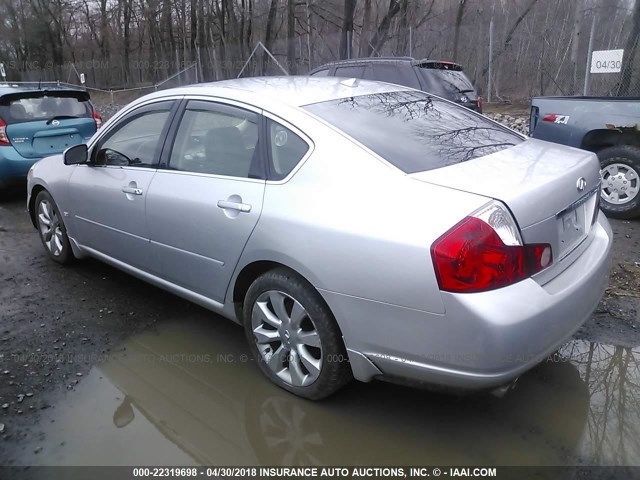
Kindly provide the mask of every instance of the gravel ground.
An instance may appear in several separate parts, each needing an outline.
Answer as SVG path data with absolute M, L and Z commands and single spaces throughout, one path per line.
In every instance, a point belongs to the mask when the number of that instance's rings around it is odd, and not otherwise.
M 486 116 L 506 126 L 523 134 L 527 135 L 529 126 L 529 114 L 511 113 L 513 114 L 487 112 Z

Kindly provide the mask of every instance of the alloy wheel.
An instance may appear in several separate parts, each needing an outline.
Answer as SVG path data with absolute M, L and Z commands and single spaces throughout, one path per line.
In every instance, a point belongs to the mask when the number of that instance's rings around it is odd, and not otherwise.
M 275 290 L 269 290 L 259 295 L 253 306 L 251 320 L 252 333 L 261 357 L 270 370 L 286 383 L 296 387 L 304 387 L 310 385 L 317 380 L 321 372 L 323 360 L 321 339 L 311 317 L 302 305 L 291 296 L 283 292 Z
M 46 247 L 53 256 L 60 256 L 63 250 L 63 233 L 61 223 L 52 204 L 47 200 L 42 200 L 38 207 L 38 222 L 40 234 Z

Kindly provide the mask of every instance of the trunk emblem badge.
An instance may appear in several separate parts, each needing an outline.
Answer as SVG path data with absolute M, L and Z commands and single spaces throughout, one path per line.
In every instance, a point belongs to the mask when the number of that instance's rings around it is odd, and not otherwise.
M 57 120 L 54 120 L 50 123 L 54 126 L 57 126 L 61 123 Z
M 585 190 L 587 183 L 584 177 L 581 177 L 577 180 L 576 187 L 579 193 Z

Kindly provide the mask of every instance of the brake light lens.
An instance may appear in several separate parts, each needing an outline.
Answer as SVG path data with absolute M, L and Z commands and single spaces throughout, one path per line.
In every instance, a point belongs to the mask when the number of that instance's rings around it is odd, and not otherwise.
M 6 132 L 6 124 L 2 118 L 0 118 L 0 146 L 10 146 L 11 144 Z
M 97 130 L 101 128 L 103 124 L 103 121 L 101 117 L 94 108 L 92 111 L 92 116 L 96 124 L 96 128 Z
M 443 235 L 432 245 L 431 254 L 440 290 L 462 293 L 482 292 L 507 286 L 523 280 L 553 264 L 552 251 L 550 244 L 522 244 L 519 232 L 516 225 L 508 211 L 496 202 L 481 211 L 466 218 Z
M 483 98 L 482 96 L 478 96 L 477 99 L 477 104 L 478 112 L 481 113 L 482 113 L 483 107 Z

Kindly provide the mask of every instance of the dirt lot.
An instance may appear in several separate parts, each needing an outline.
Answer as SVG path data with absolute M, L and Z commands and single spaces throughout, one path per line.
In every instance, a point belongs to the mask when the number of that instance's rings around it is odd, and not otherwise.
M 62 267 L 47 258 L 26 212 L 21 191 L 0 201 L 0 465 L 10 463 L 9 451 L 28 447 L 37 455 L 43 432 L 41 418 L 66 395 L 81 387 L 90 369 L 108 354 L 122 349 L 122 342 L 135 333 L 154 330 L 165 318 L 176 318 L 194 311 L 198 315 L 215 317 L 196 306 L 144 283 L 99 262 L 91 260 L 79 262 L 70 267 Z M 640 221 L 614 221 L 612 225 L 615 233 L 614 254 L 610 285 L 595 314 L 577 334 L 577 338 L 616 346 L 633 347 L 640 345 Z

